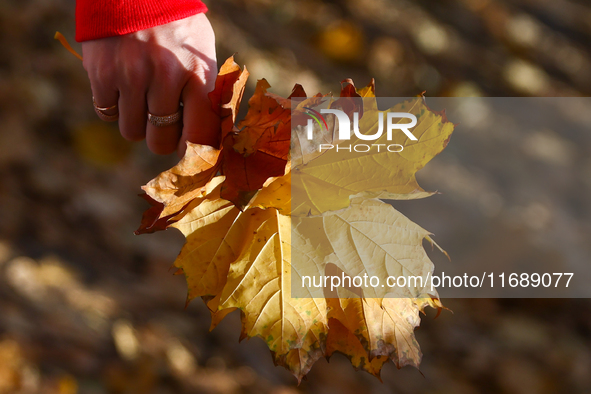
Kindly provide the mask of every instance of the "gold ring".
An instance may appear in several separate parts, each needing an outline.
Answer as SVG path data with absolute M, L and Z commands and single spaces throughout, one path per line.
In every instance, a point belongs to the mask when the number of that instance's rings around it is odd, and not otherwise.
M 163 127 L 172 125 L 178 122 L 182 119 L 182 112 L 183 108 L 181 104 L 180 109 L 175 113 L 170 115 L 158 116 L 148 112 L 148 121 L 153 125 L 157 127 Z
M 117 104 L 109 107 L 99 107 L 96 103 L 94 97 L 93 98 L 93 105 L 96 113 L 100 119 L 104 121 L 109 122 L 117 121 L 119 117 L 119 113 L 118 112 L 113 115 L 106 114 L 105 112 L 108 111 L 119 108 Z

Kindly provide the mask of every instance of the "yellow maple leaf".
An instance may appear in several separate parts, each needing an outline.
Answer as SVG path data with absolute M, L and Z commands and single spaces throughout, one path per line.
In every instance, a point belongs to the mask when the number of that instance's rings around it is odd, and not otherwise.
M 326 355 L 329 357 L 336 352 L 343 354 L 348 357 L 355 369 L 360 370 L 364 370 L 379 378 L 379 374 L 383 365 L 390 360 L 385 356 L 377 356 L 370 360 L 369 354 L 362 344 L 360 340 L 354 335 L 337 319 L 333 318 L 329 318 L 329 331 L 326 343 Z
M 313 363 L 301 360 L 317 359 L 317 353 L 327 332 L 327 318 L 326 303 L 323 299 L 291 297 L 291 229 L 289 216 L 281 215 L 274 209 L 264 210 L 268 218 L 256 231 L 249 247 L 230 266 L 227 282 L 221 293 L 219 309 L 238 308 L 243 311 L 243 334 L 249 337 L 258 336 L 265 340 L 275 357 L 275 361 L 286 366 L 300 378 L 307 372 Z
M 277 363 L 289 369 L 300 379 L 307 373 L 315 360 L 324 355 L 329 356 L 336 351 L 345 352 L 354 365 L 377 376 L 383 363 L 391 359 L 400 367 L 406 365 L 418 366 L 421 354 L 412 331 L 419 323 L 418 314 L 421 309 L 415 300 L 419 297 L 391 298 L 362 298 L 340 294 L 341 298 L 325 300 L 321 294 L 308 293 L 305 297 L 292 298 L 291 283 L 300 283 L 303 275 L 323 275 L 328 261 L 323 257 L 332 252 L 349 253 L 338 249 L 341 243 L 338 239 L 322 250 L 317 236 L 310 240 L 310 228 L 322 223 L 321 231 L 327 231 L 326 239 L 339 238 L 331 230 L 342 226 L 334 225 L 333 220 L 345 221 L 351 227 L 356 226 L 355 215 L 361 213 L 356 205 L 341 213 L 324 217 L 298 218 L 295 232 L 291 227 L 291 218 L 273 209 L 250 208 L 241 212 L 227 201 L 219 198 L 219 186 L 223 180 L 218 177 L 212 181 L 212 189 L 194 209 L 173 226 L 179 228 L 188 239 L 175 264 L 184 271 L 187 278 L 189 299 L 201 296 L 216 296 L 208 302 L 216 324 L 229 312 L 239 308 L 243 313 L 242 337 L 259 337 L 266 341 Z M 400 258 L 423 269 L 432 269 L 432 265 L 423 254 L 421 243 L 427 233 L 399 214 L 392 212 L 388 215 L 367 216 L 376 218 L 375 223 L 364 223 L 380 231 L 376 224 L 391 222 L 402 229 L 409 225 L 408 249 L 390 250 L 390 255 L 403 252 Z M 381 264 L 388 267 L 388 260 L 378 255 L 375 262 L 348 262 L 341 267 L 347 270 Z M 335 329 L 336 333 L 330 334 L 328 319 L 335 319 L 349 331 L 340 336 L 341 328 Z M 365 200 L 358 204 L 364 208 L 383 205 L 386 212 L 394 208 L 375 200 Z M 373 245 L 380 245 L 379 240 L 371 240 L 366 246 L 360 245 L 357 254 L 371 251 L 376 257 Z M 295 271 L 290 265 L 294 255 L 305 256 L 308 260 Z M 416 274 L 412 267 L 406 268 Z
M 330 261 L 349 276 L 374 276 L 380 278 L 394 277 L 413 278 L 412 283 L 402 288 L 382 287 L 363 287 L 363 297 L 372 298 L 383 298 L 386 294 L 390 297 L 418 298 L 437 295 L 436 291 L 432 291 L 426 286 L 429 276 L 433 274 L 434 266 L 422 246 L 423 238 L 433 242 L 428 232 L 408 219 L 390 205 L 376 199 L 356 199 L 352 200 L 351 206 L 342 211 L 328 212 L 323 215 L 323 229 L 326 235 L 334 256 Z
M 215 177 L 210 184 L 212 188 L 208 194 L 193 201 L 194 208 L 177 222 L 171 225 L 181 231 L 186 236 L 186 242 L 175 262 L 175 266 L 182 269 L 187 279 L 188 289 L 187 302 L 197 297 L 215 296 L 224 286 L 228 269 L 227 259 L 232 259 L 240 248 L 240 243 L 244 237 L 241 233 L 234 237 L 229 233 L 232 226 L 243 221 L 241 213 L 232 203 L 219 197 L 223 177 Z
M 416 116 L 418 121 L 412 132 L 418 141 L 413 141 L 402 133 L 394 133 L 391 137 L 384 133 L 377 139 L 371 142 L 373 148 L 365 152 L 357 152 L 350 148 L 360 143 L 369 146 L 367 141 L 362 140 L 355 136 L 346 141 L 333 141 L 334 148 L 327 150 L 312 161 L 293 166 L 291 184 L 293 201 L 292 215 L 316 215 L 326 211 L 342 209 L 349 206 L 351 196 L 403 200 L 428 197 L 434 193 L 425 192 L 418 184 L 415 177 L 416 172 L 446 147 L 455 126 L 447 120 L 444 112 L 434 112 L 427 107 L 423 97 L 412 98 L 384 111 L 379 111 L 371 84 L 360 91 L 363 103 L 363 115 L 359 121 L 359 129 L 370 135 L 376 134 L 380 125 L 379 118 L 386 122 L 388 113 L 405 112 Z M 404 148 L 394 155 L 387 148 L 395 144 Z M 331 123 L 332 115 L 326 118 Z M 299 143 L 304 138 L 295 138 Z
M 158 176 L 144 188 L 152 199 L 153 208 L 147 212 L 142 223 L 144 229 L 150 228 L 146 223 L 159 223 L 154 229 L 171 226 L 181 230 L 187 240 L 174 265 L 186 275 L 188 287 L 187 302 L 201 296 L 212 313 L 212 329 L 230 312 L 240 308 L 242 319 L 241 337 L 260 337 L 267 343 L 276 364 L 286 367 L 300 380 L 320 357 L 340 352 L 348 357 L 354 367 L 378 376 L 384 363 L 391 359 L 398 367 L 420 364 L 421 353 L 413 332 L 420 322 L 419 314 L 425 306 L 441 308 L 436 292 L 427 288 L 427 284 L 408 283 L 398 289 L 370 286 L 352 288 L 344 284 L 304 286 L 305 278 L 322 277 L 336 273 L 347 276 L 406 277 L 427 278 L 433 271 L 433 265 L 423 250 L 423 239 L 432 241 L 429 233 L 377 198 L 419 198 L 429 196 L 416 184 L 415 173 L 445 147 L 453 128 L 443 114 L 430 111 L 421 98 L 408 101 L 386 111 L 409 111 L 421 119 L 413 131 L 419 140 L 412 144 L 399 135 L 391 141 L 404 146 L 404 155 L 371 154 L 356 156 L 345 154 L 336 159 L 330 152 L 319 154 L 292 135 L 289 124 L 302 126 L 301 106 L 327 104 L 341 106 L 347 113 L 364 112 L 359 121 L 370 131 L 378 127 L 374 117 L 378 113 L 373 84 L 359 91 L 347 80 L 338 101 L 319 95 L 299 103 L 268 93 L 268 82 L 260 80 L 246 118 L 236 129 L 232 124 L 246 78 L 232 62 L 227 62 L 213 96 L 227 103 L 226 120 L 220 149 L 191 144 L 184 159 L 172 169 Z M 323 134 L 318 141 L 338 144 L 333 135 Z M 306 96 L 304 90 L 296 85 L 290 98 Z M 354 98 L 366 99 L 361 107 Z M 356 163 L 359 171 L 350 171 Z
M 203 195 L 207 183 L 211 180 L 218 170 L 218 161 L 221 151 L 209 146 L 189 143 L 185 155 L 178 164 L 169 170 L 162 173 L 142 187 L 145 192 L 156 201 L 165 204 L 160 216 L 161 218 L 181 211 L 188 202 Z

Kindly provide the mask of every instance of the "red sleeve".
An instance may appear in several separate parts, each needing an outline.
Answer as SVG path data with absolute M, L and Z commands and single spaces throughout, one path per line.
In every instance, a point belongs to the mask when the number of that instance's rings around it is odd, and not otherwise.
M 76 41 L 80 42 L 95 39 L 126 34 L 188 17 L 200 13 L 207 12 L 207 7 L 199 0 L 76 0 Z

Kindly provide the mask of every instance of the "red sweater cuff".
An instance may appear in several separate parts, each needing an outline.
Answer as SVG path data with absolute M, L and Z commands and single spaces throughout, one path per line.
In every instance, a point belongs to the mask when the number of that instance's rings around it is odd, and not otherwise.
M 156 26 L 161 25 L 207 11 L 207 7 L 200 0 L 76 0 L 76 38 L 78 42 L 126 34 Z

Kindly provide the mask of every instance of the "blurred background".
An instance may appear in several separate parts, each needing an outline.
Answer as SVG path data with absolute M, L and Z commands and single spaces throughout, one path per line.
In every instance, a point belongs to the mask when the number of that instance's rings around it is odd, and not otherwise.
M 443 299 L 446 310 L 438 318 L 429 310 L 416 334 L 425 356 L 420 370 L 385 365 L 381 382 L 366 373 L 355 372 L 343 355 L 318 361 L 300 387 L 287 371 L 273 365 L 267 346 L 258 338 L 238 344 L 239 317 L 235 312 L 209 334 L 209 313 L 198 300 L 184 310 L 186 287 L 183 276 L 173 276 L 169 269 L 184 240 L 175 230 L 140 237 L 132 235 L 147 204 L 136 196 L 144 183 L 176 162 L 176 157 L 154 157 L 142 143 L 131 145 L 121 138 L 115 125 L 99 122 L 93 111 L 89 84 L 81 63 L 52 39 L 58 29 L 74 44 L 74 0 L 2 0 L 0 8 L 0 393 L 373 393 L 591 393 L 591 302 L 587 299 Z M 267 78 L 274 93 L 286 96 L 297 81 L 309 94 L 339 92 L 339 81 L 350 76 L 361 87 L 375 77 L 378 96 L 411 96 L 426 90 L 428 96 L 587 96 L 591 94 L 591 6 L 587 0 L 364 0 L 331 1 L 211 0 L 209 15 L 217 36 L 219 63 L 237 51 L 236 60 L 251 71 L 246 97 L 250 97 L 257 78 Z M 522 264 L 561 264 L 585 266 L 591 263 L 591 135 L 566 133 L 540 127 L 509 133 L 488 133 L 466 124 L 458 126 L 447 149 L 418 174 L 424 188 L 444 193 L 421 201 L 398 203 L 394 206 L 431 232 L 452 257 L 452 263 L 432 252 L 437 269 L 453 263 Z M 589 125 L 588 108 L 570 108 L 573 117 Z

